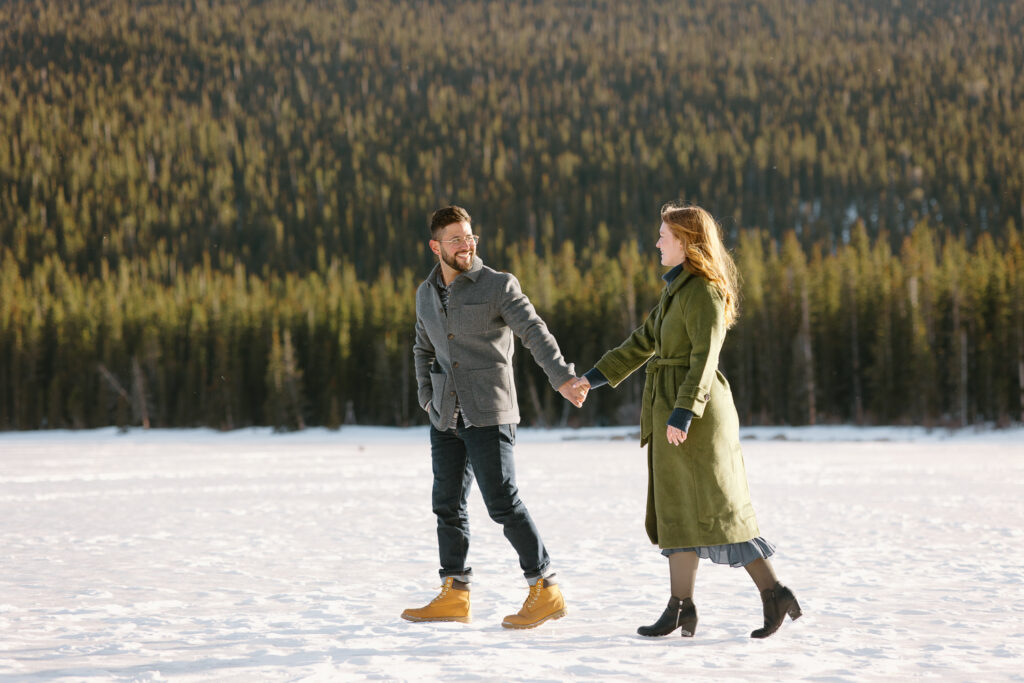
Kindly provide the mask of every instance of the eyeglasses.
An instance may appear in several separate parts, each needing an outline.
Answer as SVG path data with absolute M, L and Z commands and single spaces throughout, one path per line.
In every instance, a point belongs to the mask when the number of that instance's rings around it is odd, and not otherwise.
M 470 235 L 466 236 L 462 236 L 447 240 L 435 240 L 441 243 L 450 245 L 452 247 L 460 247 L 466 244 L 473 243 L 475 246 L 480 240 L 480 236 L 476 235 Z

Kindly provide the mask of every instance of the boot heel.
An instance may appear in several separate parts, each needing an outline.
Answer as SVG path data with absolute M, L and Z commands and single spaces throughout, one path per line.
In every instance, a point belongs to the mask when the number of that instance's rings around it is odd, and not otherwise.
M 690 598 L 680 600 L 673 596 L 662 614 L 654 624 L 647 626 L 642 626 L 637 629 L 637 633 L 642 636 L 649 637 L 665 636 L 673 632 L 676 628 L 680 628 L 682 637 L 692 637 L 695 633 L 698 617 L 695 606 Z
M 761 595 L 764 617 L 764 626 L 750 633 L 752 638 L 766 638 L 775 633 L 784 621 L 787 613 L 793 621 L 801 616 L 802 612 L 795 597 L 790 589 L 777 582 L 773 588 L 762 591 Z

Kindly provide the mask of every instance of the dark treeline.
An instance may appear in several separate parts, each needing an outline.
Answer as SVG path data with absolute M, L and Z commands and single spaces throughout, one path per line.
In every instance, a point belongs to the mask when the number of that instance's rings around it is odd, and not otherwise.
M 1011 0 L 825 0 L 455 1 L 406 0 L 174 2 L 14 0 L 0 5 L 0 237 L 23 273 L 47 256 L 57 256 L 71 272 L 94 277 L 122 262 L 159 261 L 166 282 L 209 259 L 213 269 L 230 273 L 237 262 L 260 275 L 319 272 L 336 256 L 352 261 L 361 277 L 375 278 L 381 268 L 426 267 L 419 230 L 430 210 L 449 199 L 466 205 L 499 245 L 532 242 L 540 254 L 567 239 L 583 245 L 599 225 L 607 225 L 614 246 L 642 236 L 662 199 L 695 199 L 722 219 L 733 245 L 743 229 L 763 229 L 776 238 L 793 229 L 804 246 L 844 244 L 858 219 L 873 238 L 885 231 L 894 247 L 923 219 L 968 240 L 1022 226 L 1024 189 L 1024 3 Z
M 0 429 L 126 424 L 296 427 L 360 423 L 409 424 L 424 421 L 415 401 L 411 356 L 413 290 L 432 264 L 424 244 L 428 213 L 449 201 L 468 206 L 485 240 L 480 250 L 491 265 L 516 272 L 572 359 L 585 368 L 642 319 L 661 285 L 651 248 L 660 202 L 679 197 L 699 202 L 721 218 L 746 280 L 744 311 L 722 358 L 745 422 L 967 423 L 1021 419 L 1024 378 L 1020 236 L 1024 218 L 1024 3 L 1011 1 L 847 0 L 430 1 L 412 0 L 233 1 L 13 0 L 0 6 Z M 526 422 L 549 425 L 568 419 L 603 423 L 635 421 L 639 379 L 621 390 L 596 392 L 582 412 L 568 411 L 522 353 L 517 367 Z
M 22 278 L 8 255 L 3 265 L 0 304 L 0 428 L 87 427 L 111 424 L 165 426 L 208 425 L 224 429 L 264 423 L 284 429 L 351 422 L 402 425 L 426 422 L 416 402 L 412 365 L 414 291 L 423 273 L 385 269 L 373 282 L 360 278 L 350 262 L 331 262 L 321 274 L 261 278 L 238 266 L 228 274 L 206 264 L 190 269 L 170 285 L 126 264 L 98 279 L 70 274 L 58 259 L 48 259 Z M 742 317 L 728 339 L 720 367 L 732 383 L 744 424 L 847 422 L 862 424 L 903 423 L 956 426 L 985 422 L 1008 423 L 1021 419 L 1024 402 L 1024 245 L 1016 229 L 997 241 L 985 234 L 969 249 L 962 238 L 941 240 L 926 224 L 918 227 L 897 253 L 857 225 L 848 244 L 833 252 L 803 249 L 792 232 L 779 241 L 756 231 L 744 233 L 736 256 L 745 279 Z M 523 286 L 581 373 L 628 334 L 657 300 L 661 271 L 651 251 L 630 243 L 613 252 L 605 234 L 578 253 L 570 241 L 546 255 L 510 247 L 487 261 L 520 274 Z M 522 348 L 515 359 L 525 422 L 538 425 L 631 423 L 637 420 L 642 371 L 617 390 L 598 389 L 578 413 L 553 390 Z

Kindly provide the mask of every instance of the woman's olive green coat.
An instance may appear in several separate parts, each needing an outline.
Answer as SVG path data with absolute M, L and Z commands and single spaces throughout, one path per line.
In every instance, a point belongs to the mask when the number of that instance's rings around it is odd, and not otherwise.
M 750 498 L 739 439 L 739 423 L 729 384 L 717 369 L 720 350 L 726 334 L 723 298 L 719 290 L 704 278 L 684 270 L 663 291 L 659 302 L 645 321 L 622 345 L 606 353 L 596 365 L 614 387 L 647 362 L 647 372 L 641 416 L 641 445 L 648 445 L 648 491 L 646 528 L 651 541 L 666 549 L 744 542 L 760 535 Z M 671 446 L 666 437 L 667 421 L 674 408 L 690 409 L 695 415 L 683 445 Z

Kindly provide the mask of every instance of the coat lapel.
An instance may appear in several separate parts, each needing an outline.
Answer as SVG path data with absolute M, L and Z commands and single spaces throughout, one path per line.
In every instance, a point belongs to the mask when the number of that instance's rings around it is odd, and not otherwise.
M 440 263 L 437 263 L 427 277 L 425 281 L 433 292 L 433 296 L 431 297 L 433 309 L 435 314 L 439 320 L 446 320 L 448 317 L 441 303 L 440 293 L 438 290 L 438 282 L 441 276 L 441 271 Z
M 656 338 L 659 342 L 660 348 L 661 330 L 662 323 L 670 301 L 680 290 L 684 286 L 696 276 L 684 268 L 684 269 L 672 282 L 667 284 L 663 290 L 659 303 L 658 311 L 655 323 L 656 325 Z

